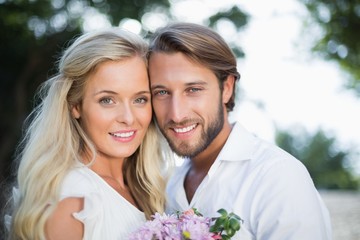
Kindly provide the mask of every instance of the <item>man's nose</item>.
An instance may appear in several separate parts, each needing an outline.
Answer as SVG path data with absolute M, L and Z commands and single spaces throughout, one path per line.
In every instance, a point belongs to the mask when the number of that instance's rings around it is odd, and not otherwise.
M 169 108 L 168 111 L 169 117 L 173 122 L 178 123 L 189 117 L 186 115 L 188 111 L 188 107 L 186 103 L 186 99 L 184 97 L 180 96 L 173 95 L 171 99 L 171 103 Z

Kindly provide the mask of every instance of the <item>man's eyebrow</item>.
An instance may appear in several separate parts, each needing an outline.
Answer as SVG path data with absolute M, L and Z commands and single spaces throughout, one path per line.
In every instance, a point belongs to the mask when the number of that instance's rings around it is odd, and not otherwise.
M 159 84 L 155 84 L 151 86 L 151 90 L 161 89 L 166 88 L 164 85 Z
M 203 85 L 207 85 L 208 83 L 205 81 L 193 81 L 195 82 L 191 82 L 185 83 L 185 86 Z M 151 90 L 159 89 L 163 89 L 167 87 L 166 86 L 159 84 L 155 84 L 151 86 Z
M 201 85 L 205 85 L 209 84 L 205 81 L 197 81 L 193 82 L 190 82 L 185 84 L 186 86 Z

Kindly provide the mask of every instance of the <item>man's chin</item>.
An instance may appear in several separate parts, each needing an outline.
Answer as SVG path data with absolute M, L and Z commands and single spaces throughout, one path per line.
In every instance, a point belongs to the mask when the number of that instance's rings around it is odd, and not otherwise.
M 184 146 L 184 144 L 181 144 L 175 145 L 172 141 L 169 145 L 173 152 L 175 152 L 178 156 L 183 157 L 192 157 L 193 155 L 193 150 L 188 147 L 189 146 Z
M 175 147 L 170 145 L 171 148 L 173 152 L 174 152 L 180 157 L 193 158 L 197 156 L 202 150 L 202 149 L 197 148 L 193 148 Z

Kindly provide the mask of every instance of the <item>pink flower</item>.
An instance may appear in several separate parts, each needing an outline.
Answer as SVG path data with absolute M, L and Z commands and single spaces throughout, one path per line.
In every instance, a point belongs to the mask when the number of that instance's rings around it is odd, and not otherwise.
M 195 209 L 190 209 L 183 212 L 177 212 L 177 214 L 161 214 L 157 213 L 152 216 L 154 218 L 150 221 L 148 221 L 136 231 L 130 234 L 129 240 L 186 240 L 190 239 L 205 240 L 222 239 L 222 236 L 228 235 L 222 235 L 223 225 L 218 223 L 215 227 L 216 231 L 211 231 L 212 223 L 216 223 L 216 217 L 212 219 L 204 216 Z M 233 212 L 228 215 L 225 210 L 222 209 L 218 211 L 222 216 L 222 222 L 225 222 L 228 216 L 234 216 Z M 239 229 L 235 229 L 236 232 Z
M 192 208 L 188 210 L 183 212 L 183 215 L 194 215 L 195 213 L 193 208 Z

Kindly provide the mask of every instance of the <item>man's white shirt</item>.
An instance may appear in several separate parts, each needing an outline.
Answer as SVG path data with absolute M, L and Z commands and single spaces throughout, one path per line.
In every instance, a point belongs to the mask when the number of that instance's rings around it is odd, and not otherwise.
M 315 187 L 307 170 L 301 162 L 275 145 L 266 142 L 253 135 L 244 128 L 239 123 L 235 123 L 225 145 L 195 193 L 190 203 L 187 200 L 184 188 L 184 179 L 190 167 L 190 159 L 185 159 L 183 164 L 175 171 L 167 186 L 167 193 L 168 197 L 167 212 L 172 213 L 179 210 L 186 210 L 195 207 L 205 216 L 212 217 L 220 216 L 216 211 L 223 208 L 240 216 L 244 221 L 239 232 L 233 239 L 282 240 L 314 240 L 331 239 L 331 225 L 328 211 Z

